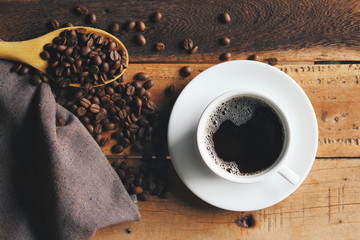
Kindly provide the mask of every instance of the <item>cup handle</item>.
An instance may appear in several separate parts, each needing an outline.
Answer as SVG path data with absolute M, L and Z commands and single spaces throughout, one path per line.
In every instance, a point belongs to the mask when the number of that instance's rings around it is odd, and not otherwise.
M 292 170 L 288 167 L 287 166 L 283 166 L 278 172 L 279 174 L 292 184 L 295 185 L 297 184 L 299 180 L 299 176 Z

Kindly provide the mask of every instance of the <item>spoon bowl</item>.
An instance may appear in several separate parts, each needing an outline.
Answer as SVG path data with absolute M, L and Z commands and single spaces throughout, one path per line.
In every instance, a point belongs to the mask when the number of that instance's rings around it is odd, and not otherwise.
M 96 28 L 77 26 L 71 27 L 61 28 L 36 38 L 30 40 L 13 42 L 0 42 L 0 58 L 12 60 L 21 62 L 29 65 L 45 73 L 48 65 L 48 61 L 44 60 L 40 57 L 40 53 L 44 51 L 43 48 L 46 43 L 51 43 L 54 38 L 59 36 L 61 32 L 66 31 L 64 30 L 86 29 L 86 33 L 95 33 L 100 36 L 108 38 L 116 42 L 117 46 L 117 50 L 121 50 L 125 52 L 126 60 L 126 65 L 128 65 L 129 60 L 129 56 L 126 48 L 122 42 L 118 38 L 107 32 Z M 112 82 L 119 78 L 126 71 L 126 67 L 112 79 L 108 80 L 103 84 L 93 85 L 95 87 L 107 84 Z M 81 84 L 72 83 L 68 86 L 75 87 L 81 87 Z

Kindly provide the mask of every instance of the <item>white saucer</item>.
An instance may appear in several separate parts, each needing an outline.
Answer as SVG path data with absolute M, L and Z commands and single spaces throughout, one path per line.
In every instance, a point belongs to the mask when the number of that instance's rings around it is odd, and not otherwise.
M 313 164 L 317 149 L 318 137 L 318 130 L 316 117 L 312 106 L 307 96 L 298 84 L 290 77 L 276 68 L 260 62 L 243 60 L 226 62 L 212 67 L 203 72 L 193 79 L 184 89 L 179 96 L 173 108 L 170 119 L 168 133 L 168 139 L 169 149 L 173 164 L 178 174 L 187 187 L 201 199 L 219 208 L 236 211 L 251 211 L 265 208 L 280 202 L 296 190 L 307 176 Z M 244 184 L 231 182 L 221 178 L 208 169 L 198 154 L 195 148 L 195 133 L 200 116 L 208 104 L 219 95 L 228 91 L 241 88 L 257 91 L 264 91 L 283 106 L 288 114 L 289 120 L 294 124 L 293 140 L 288 153 L 293 157 L 286 163 L 300 178 L 298 185 L 293 185 L 278 174 L 274 174 L 270 178 L 260 182 Z

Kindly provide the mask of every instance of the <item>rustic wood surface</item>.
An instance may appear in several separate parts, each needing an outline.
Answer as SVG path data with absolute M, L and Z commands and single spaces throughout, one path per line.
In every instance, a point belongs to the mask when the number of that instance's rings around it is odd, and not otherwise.
M 106 30 L 112 22 L 123 24 L 130 19 L 137 21 L 142 20 L 147 24 L 147 30 L 143 33 L 149 43 L 143 47 L 137 47 L 133 40 L 134 36 L 140 33 L 136 31 L 116 33 L 129 49 L 131 61 L 142 62 L 152 61 L 159 62 L 200 62 L 217 62 L 220 53 L 230 51 L 235 59 L 246 59 L 250 54 L 259 53 L 261 60 L 270 57 L 275 57 L 282 61 L 360 60 L 360 36 L 359 32 L 360 18 L 360 2 L 356 0 L 307 0 L 303 1 L 293 0 L 275 0 L 244 1 L 230 0 L 225 1 L 210 0 L 140 1 L 130 0 L 125 2 L 116 0 L 102 1 L 95 0 L 74 2 L 69 0 L 61 1 L 31 0 L 16 1 L 0 0 L 0 37 L 4 40 L 23 40 L 39 36 L 49 31 L 48 21 L 56 19 L 61 23 L 71 22 L 77 25 L 86 25 L 85 17 L 75 15 L 72 10 L 76 4 L 83 3 L 99 17 L 95 26 Z M 186 38 L 191 38 L 199 48 L 198 53 L 191 55 L 179 48 L 179 43 Z M 149 15 L 156 11 L 161 11 L 165 19 L 159 23 L 150 23 Z M 228 24 L 221 24 L 216 18 L 225 11 L 229 11 L 232 21 Z M 166 45 L 166 50 L 160 53 L 153 52 L 152 47 L 158 41 L 163 41 Z M 220 46 L 218 42 L 220 38 L 225 36 L 231 38 L 231 45 L 227 47 Z
M 31 0 L 0 0 L 0 39 L 8 41 L 24 40 L 36 37 L 50 31 L 47 22 L 56 18 L 60 23 L 71 22 L 77 25 L 86 25 L 85 17 L 75 15 L 72 10 L 76 4 L 84 4 L 99 17 L 95 26 L 106 30 L 113 21 L 122 24 L 131 19 L 136 21 L 144 20 L 148 29 L 143 33 L 149 43 L 144 47 L 135 46 L 133 39 L 137 31 L 115 33 L 129 49 L 131 63 L 126 74 L 126 81 L 130 81 L 135 73 L 142 71 L 149 73 L 155 82 L 152 92 L 154 100 L 163 111 L 169 112 L 177 96 L 190 80 L 202 71 L 218 62 L 220 53 L 232 52 L 232 59 L 245 59 L 252 54 L 259 54 L 259 61 L 264 61 L 268 58 L 277 58 L 280 63 L 277 67 L 295 79 L 308 95 L 315 109 L 319 127 L 319 147 L 313 168 L 303 184 L 288 198 L 272 207 L 252 212 L 230 212 L 213 207 L 199 199 L 185 187 L 173 169 L 172 174 L 173 189 L 168 199 L 151 198 L 148 202 L 138 202 L 142 218 L 140 222 L 119 224 L 98 230 L 94 240 L 141 239 L 147 240 L 222 239 L 360 239 L 360 133 L 360 64 L 314 65 L 317 61 L 360 61 L 360 2 L 356 0 L 275 0 L 245 1 L 227 0 L 217 1 L 213 0 L 139 1 L 94 0 L 73 2 L 69 0 L 61 1 Z M 178 46 L 184 38 L 191 38 L 199 48 L 198 53 L 190 55 Z M 253 213 L 256 224 L 251 228 L 244 228 L 237 225 L 235 220 Z M 157 10 L 164 14 L 164 21 L 150 24 L 149 15 Z M 193 67 L 193 74 L 186 78 L 179 77 L 179 68 L 186 65 Z M 217 16 L 227 10 L 233 20 L 228 24 L 218 23 Z M 164 88 L 174 83 L 177 93 L 169 99 L 164 94 Z M 166 51 L 154 52 L 152 47 L 158 40 L 166 43 Z M 140 164 L 139 154 L 128 150 L 127 154 L 134 164 Z M 231 46 L 219 46 L 218 40 L 225 36 L 231 39 Z M 125 156 L 112 155 L 107 146 L 103 151 L 111 159 Z M 125 230 L 129 228 L 133 231 L 129 235 Z

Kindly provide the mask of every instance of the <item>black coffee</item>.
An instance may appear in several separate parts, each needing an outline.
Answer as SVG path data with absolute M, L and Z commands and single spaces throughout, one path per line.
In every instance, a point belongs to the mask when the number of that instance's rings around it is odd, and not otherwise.
M 251 97 L 237 97 L 226 101 L 216 108 L 211 115 L 208 124 L 206 140 L 207 148 L 218 166 L 227 171 L 239 175 L 249 175 L 258 173 L 267 169 L 273 165 L 279 157 L 284 147 L 285 135 L 284 127 L 281 120 L 278 115 L 270 105 L 261 100 Z

